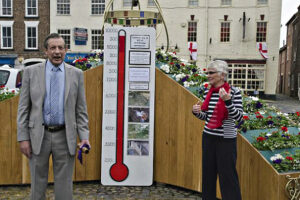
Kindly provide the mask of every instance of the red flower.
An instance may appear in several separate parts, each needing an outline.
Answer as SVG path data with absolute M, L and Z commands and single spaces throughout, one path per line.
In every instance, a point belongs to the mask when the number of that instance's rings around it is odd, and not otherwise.
M 282 131 L 287 132 L 288 131 L 287 127 L 282 127 L 282 129 L 281 127 Z
M 257 111 L 256 113 L 255 111 L 255 114 L 259 114 L 261 113 Z
M 293 158 L 289 156 L 287 156 L 286 159 L 292 161 L 293 161 Z
M 300 132 L 297 134 L 300 135 Z
M 268 116 L 267 119 L 272 119 L 272 116 Z
M 81 60 L 82 62 L 87 61 L 87 58 L 82 58 Z
M 175 63 L 171 62 L 170 61 L 170 65 L 173 65 Z
M 263 119 L 263 116 L 259 114 L 260 115 L 256 115 L 256 118 L 261 119 Z
M 172 53 L 176 55 L 176 52 L 175 51 Z
M 185 66 L 185 64 L 183 63 L 181 63 L 181 66 Z
M 296 112 L 297 116 L 300 116 L 300 113 L 298 112 Z
M 205 83 L 204 86 L 206 88 L 208 88 L 209 84 L 207 83 Z
M 10 91 L 13 93 L 15 93 L 15 90 Z
M 243 116 L 244 121 L 245 120 L 249 120 L 249 117 L 247 116 Z
M 203 68 L 204 73 L 206 70 L 206 68 Z
M 262 136 L 256 138 L 258 139 L 255 139 L 259 142 L 266 140 L 266 138 L 264 137 L 260 137 Z
M 194 74 L 194 77 L 200 76 L 198 74 Z

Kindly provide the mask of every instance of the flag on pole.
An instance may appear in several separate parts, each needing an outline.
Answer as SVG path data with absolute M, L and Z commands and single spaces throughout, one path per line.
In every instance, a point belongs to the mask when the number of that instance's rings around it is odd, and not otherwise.
M 190 53 L 191 60 L 195 60 L 196 62 L 197 58 L 197 42 L 188 42 L 188 49 Z
M 257 47 L 260 53 L 264 59 L 267 59 L 268 57 L 268 53 L 267 46 L 266 42 L 259 42 L 258 44 L 257 42 Z

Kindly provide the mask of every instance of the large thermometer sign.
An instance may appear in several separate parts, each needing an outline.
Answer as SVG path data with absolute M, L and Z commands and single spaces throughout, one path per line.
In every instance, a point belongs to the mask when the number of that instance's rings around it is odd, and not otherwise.
M 152 184 L 153 180 L 153 158 L 154 124 L 155 67 L 155 29 L 143 27 L 134 28 L 128 27 L 116 27 L 106 26 L 104 34 L 104 64 L 103 87 L 103 110 L 102 143 L 101 180 L 103 185 L 132 185 L 147 186 Z

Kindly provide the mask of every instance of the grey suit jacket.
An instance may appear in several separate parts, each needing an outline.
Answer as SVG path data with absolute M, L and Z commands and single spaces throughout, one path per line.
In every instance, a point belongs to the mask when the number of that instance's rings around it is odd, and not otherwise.
M 18 141 L 30 140 L 33 153 L 37 155 L 40 153 L 42 143 L 44 134 L 43 106 L 46 87 L 45 80 L 45 62 L 25 68 L 23 75 L 22 86 L 19 103 L 17 121 L 18 125 L 17 136 Z M 66 135 L 69 151 L 71 155 L 75 155 L 76 152 L 77 134 L 81 140 L 88 139 L 89 135 L 88 120 L 85 95 L 83 72 L 80 70 L 72 66 L 65 63 L 65 83 L 64 106 L 64 113 L 66 129 Z

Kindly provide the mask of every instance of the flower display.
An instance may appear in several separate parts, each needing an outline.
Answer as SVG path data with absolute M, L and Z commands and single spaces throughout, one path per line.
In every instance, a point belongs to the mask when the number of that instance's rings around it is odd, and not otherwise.
M 281 154 L 275 154 L 275 155 L 270 157 L 270 159 L 274 168 L 278 171 L 281 172 L 293 171 L 300 170 L 300 150 L 296 150 L 294 154 L 292 154 L 289 152 L 285 152 Z
M 290 148 L 299 147 L 300 145 L 300 136 L 298 135 L 294 135 L 287 132 L 289 131 L 284 131 L 279 129 L 279 130 L 271 132 L 266 132 L 260 133 L 260 134 L 252 144 L 255 147 L 259 150 L 270 150 L 272 151 L 276 149 Z
M 19 93 L 19 92 L 18 88 L 17 90 L 11 89 L 8 88 L 3 85 L 1 85 L 0 88 L 0 101 L 1 101 L 11 98 L 15 96 Z
M 82 70 L 83 71 L 85 71 L 95 66 L 101 65 L 100 64 L 100 62 L 103 61 L 103 52 L 99 52 L 97 53 L 93 53 L 88 55 L 83 58 L 80 58 L 73 61 L 72 65 Z

